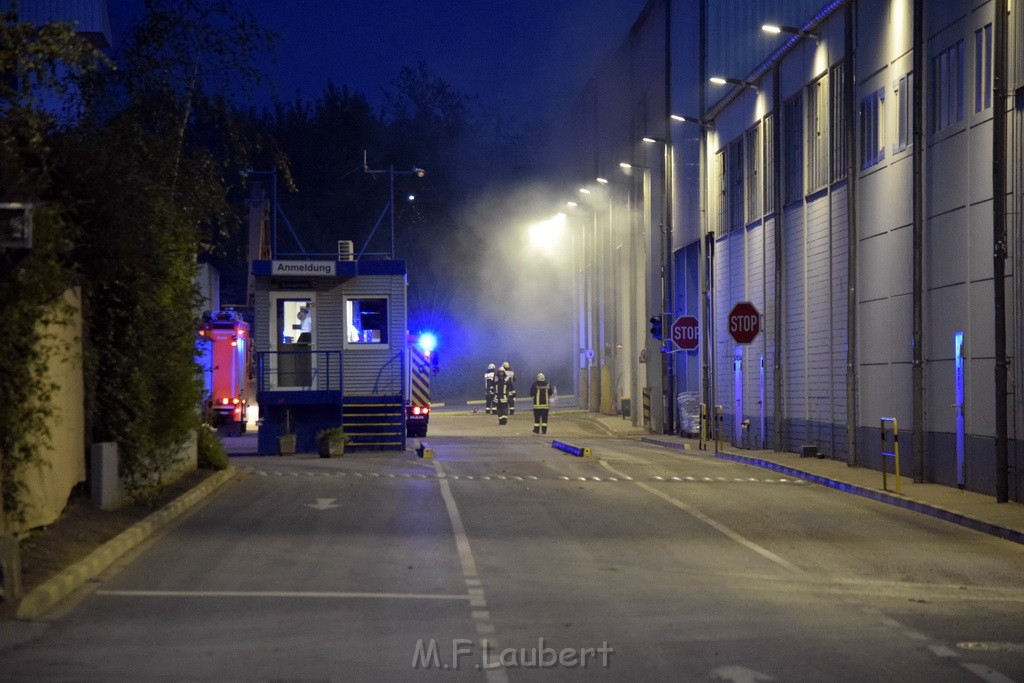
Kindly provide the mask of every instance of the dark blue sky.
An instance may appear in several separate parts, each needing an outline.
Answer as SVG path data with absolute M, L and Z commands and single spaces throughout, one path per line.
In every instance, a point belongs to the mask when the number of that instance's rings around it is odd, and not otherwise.
M 572 96 L 595 69 L 594 62 L 622 40 L 647 0 L 338 0 L 235 0 L 237 6 L 248 9 L 263 25 L 280 35 L 275 63 L 263 65 L 280 98 L 290 99 L 298 92 L 307 100 L 318 96 L 329 79 L 365 94 L 373 105 L 380 105 L 380 92 L 390 84 L 401 68 L 425 61 L 431 72 L 467 95 L 479 95 L 483 102 L 496 104 L 524 119 L 548 115 L 557 109 L 556 103 Z M 108 0 L 116 46 L 130 20 L 141 12 L 144 0 Z M 269 101 L 270 90 L 261 93 Z

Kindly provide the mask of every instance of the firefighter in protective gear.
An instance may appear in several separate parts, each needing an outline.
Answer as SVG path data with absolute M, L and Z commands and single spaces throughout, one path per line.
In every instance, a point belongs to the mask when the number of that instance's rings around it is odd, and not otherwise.
M 504 425 L 508 423 L 510 394 L 512 385 L 511 381 L 503 367 L 497 369 L 495 380 L 494 409 L 499 419 L 497 424 Z
M 508 361 L 502 363 L 502 369 L 504 369 L 506 375 L 510 386 L 509 401 L 509 415 L 514 415 L 515 409 L 515 400 L 516 396 L 515 383 L 515 374 Z
M 534 417 L 533 434 L 546 434 L 552 390 L 551 385 L 547 382 L 543 373 L 538 373 L 536 380 L 531 386 L 530 391 L 533 402 L 533 413 Z
M 485 414 L 491 414 L 494 410 L 494 398 L 496 375 L 496 364 L 490 363 L 484 375 L 485 385 Z

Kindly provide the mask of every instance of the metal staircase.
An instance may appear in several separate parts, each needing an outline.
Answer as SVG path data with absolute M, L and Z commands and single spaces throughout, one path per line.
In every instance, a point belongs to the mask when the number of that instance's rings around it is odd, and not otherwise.
M 405 406 L 401 395 L 385 396 L 361 396 L 345 395 L 343 401 L 342 412 L 344 430 L 349 440 L 347 446 L 355 449 L 378 450 L 404 450 L 406 446 L 405 435 Z

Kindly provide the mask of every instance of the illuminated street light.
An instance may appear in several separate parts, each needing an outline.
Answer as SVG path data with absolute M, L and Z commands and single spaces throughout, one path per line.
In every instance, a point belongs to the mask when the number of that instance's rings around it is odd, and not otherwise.
M 689 115 L 671 114 L 669 118 L 673 121 L 677 122 L 694 124 L 702 127 L 710 127 L 710 124 L 704 121 L 699 117 Z
M 755 90 L 758 89 L 756 84 L 752 82 L 733 78 L 716 76 L 709 78 L 710 82 L 717 85 L 723 85 L 730 84 L 742 87 L 749 87 Z
M 767 33 L 778 34 L 785 33 L 814 39 L 816 42 L 820 42 L 820 35 L 816 33 L 804 30 L 799 28 L 782 25 L 770 24 L 763 24 L 761 30 Z
M 550 253 L 559 242 L 565 229 L 566 217 L 565 213 L 560 212 L 553 217 L 531 225 L 528 229 L 529 240 L 532 247 L 546 253 Z

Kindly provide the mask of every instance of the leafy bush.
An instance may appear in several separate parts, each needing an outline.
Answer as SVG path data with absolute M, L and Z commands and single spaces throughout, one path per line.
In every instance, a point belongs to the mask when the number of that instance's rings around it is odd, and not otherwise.
M 334 427 L 319 431 L 317 434 L 317 440 L 325 440 L 333 442 L 341 442 L 347 444 L 348 438 L 342 427 Z
M 197 433 L 198 465 L 202 468 L 220 470 L 226 469 L 229 465 L 229 458 L 214 429 L 205 424 L 200 426 Z

